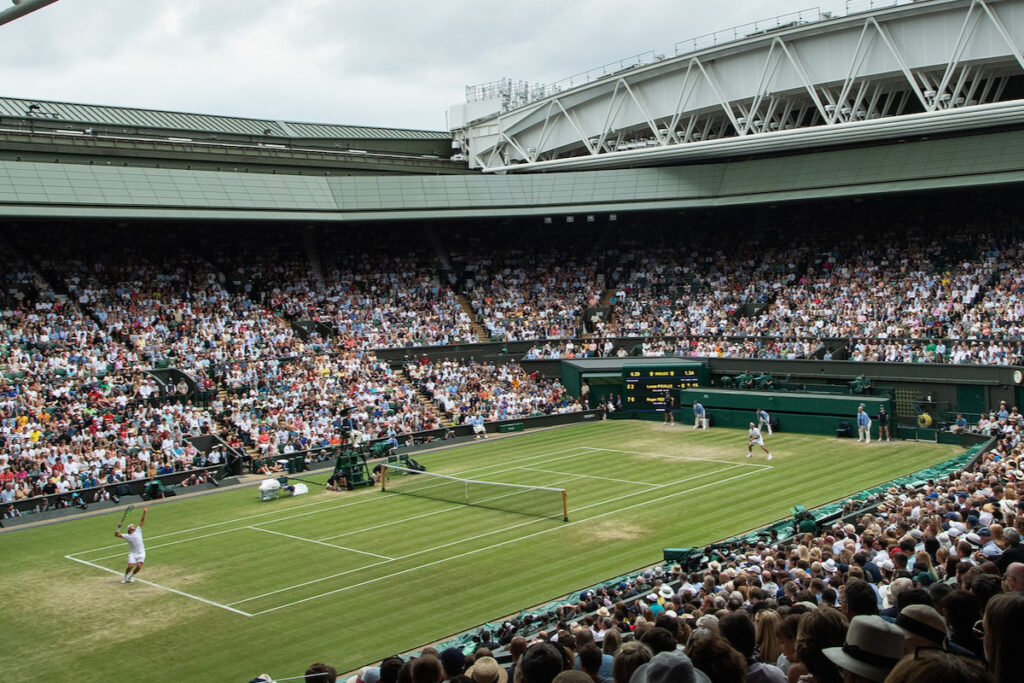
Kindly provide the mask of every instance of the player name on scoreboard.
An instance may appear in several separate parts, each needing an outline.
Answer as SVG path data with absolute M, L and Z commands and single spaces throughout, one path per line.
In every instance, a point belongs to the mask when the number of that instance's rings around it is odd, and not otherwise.
M 703 385 L 707 373 L 705 367 L 697 362 L 677 365 L 643 366 L 627 367 L 623 369 L 624 390 L 624 409 L 665 411 L 671 405 L 678 409 L 678 390 L 697 388 Z M 674 404 L 670 403 L 674 398 Z

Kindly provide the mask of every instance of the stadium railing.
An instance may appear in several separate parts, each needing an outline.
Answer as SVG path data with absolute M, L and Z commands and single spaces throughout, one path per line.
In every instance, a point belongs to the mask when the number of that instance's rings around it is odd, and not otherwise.
M 151 478 L 114 482 L 95 487 L 80 488 L 61 493 L 26 498 L 0 506 L 0 513 L 6 512 L 8 505 L 13 505 L 22 515 L 69 507 L 81 507 L 77 502 L 73 502 L 73 498 L 77 496 L 78 500 L 87 505 L 99 504 L 104 501 L 93 503 L 98 493 L 105 491 L 118 498 L 129 495 L 143 496 L 146 488 L 153 479 L 159 480 L 166 488 L 175 487 L 195 473 L 200 472 L 211 475 L 216 479 L 220 479 L 224 474 L 227 466 L 223 463 L 215 466 L 188 469 Z

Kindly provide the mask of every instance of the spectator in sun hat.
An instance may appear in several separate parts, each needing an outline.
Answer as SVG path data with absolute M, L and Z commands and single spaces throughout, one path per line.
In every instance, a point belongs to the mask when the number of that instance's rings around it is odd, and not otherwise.
M 904 637 L 901 629 L 877 616 L 856 616 L 850 622 L 844 645 L 840 647 L 831 647 L 823 649 L 823 654 L 839 668 L 851 676 L 843 676 L 844 683 L 858 683 L 862 681 L 882 682 L 904 654 Z
M 702 672 L 695 668 L 689 657 L 679 651 L 667 651 L 658 653 L 649 661 L 637 668 L 629 679 L 629 683 L 711 683 L 710 679 Z
M 825 572 L 826 576 L 825 578 L 829 579 L 833 577 L 837 571 L 837 564 L 834 558 L 830 557 L 821 563 L 821 569 Z
M 504 668 L 500 666 L 494 658 L 489 656 L 484 656 L 475 660 L 472 666 L 465 671 L 465 676 L 469 678 L 476 683 L 507 683 L 507 673 Z

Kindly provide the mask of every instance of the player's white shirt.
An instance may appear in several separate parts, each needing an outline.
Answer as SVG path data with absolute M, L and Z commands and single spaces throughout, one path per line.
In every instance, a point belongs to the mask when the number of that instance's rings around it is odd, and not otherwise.
M 751 444 L 759 445 L 763 445 L 763 439 L 760 431 L 758 427 L 754 427 L 749 429 L 748 434 L 749 440 Z
M 142 529 L 138 527 L 133 532 L 123 534 L 122 538 L 128 543 L 131 554 L 144 554 L 145 550 L 143 542 Z

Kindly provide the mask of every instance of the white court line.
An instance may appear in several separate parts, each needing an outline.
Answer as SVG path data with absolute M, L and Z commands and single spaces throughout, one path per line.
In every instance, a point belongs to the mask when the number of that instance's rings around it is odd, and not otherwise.
M 733 461 L 709 458 L 704 458 L 688 456 L 678 456 L 655 453 L 651 453 L 613 449 L 593 447 L 592 450 L 599 451 L 612 452 L 663 458 L 675 460 L 711 462 L 725 464 L 735 464 Z M 739 463 L 740 465 L 764 468 L 773 468 L 769 465 L 758 465 L 754 463 Z
M 456 555 L 446 557 L 438 560 L 395 572 L 389 575 L 378 577 L 282 605 L 255 612 L 253 616 L 257 616 L 360 587 L 399 576 L 428 567 L 487 551 L 492 549 L 563 529 L 573 525 L 589 522 L 613 514 L 618 514 L 627 510 L 675 497 L 732 480 L 760 473 L 765 470 L 759 468 L 724 479 L 670 494 L 622 508 L 607 511 L 582 520 L 561 524 L 554 527 L 504 541 Z
M 147 580 L 136 578 L 134 582 L 145 584 L 151 586 L 216 607 L 247 617 L 252 617 L 256 615 L 241 610 L 175 589 L 152 582 Z M 84 560 L 66 554 L 64 558 L 119 576 L 123 576 L 122 572 L 112 569 Z
M 360 534 L 365 532 L 402 524 L 415 520 L 465 509 L 468 507 L 464 504 L 457 504 L 446 508 L 399 519 L 371 526 L 348 531 L 335 535 L 321 538 L 325 541 L 352 535 Z M 566 480 L 553 483 L 556 485 L 567 483 L 584 477 L 581 475 L 577 475 L 567 474 L 570 478 Z M 486 499 L 479 502 L 489 502 L 500 499 L 507 496 L 500 496 L 492 498 Z M 429 499 L 438 502 L 446 502 L 438 499 Z
M 400 561 L 425 554 L 434 553 L 439 550 L 471 541 L 499 534 L 522 527 L 543 522 L 543 519 L 532 519 L 527 521 L 489 531 L 470 537 L 463 537 L 451 542 L 421 550 L 394 559 Z M 349 574 L 356 570 L 348 570 L 335 574 L 315 579 L 229 603 L 233 605 L 250 601 L 329 580 Z M 634 496 L 644 492 L 632 492 L 575 509 L 574 513 L 596 507 L 602 507 L 610 503 Z M 733 469 L 741 465 L 735 464 L 722 470 L 694 475 L 663 485 L 668 486 L 676 485 Z M 387 563 L 375 563 L 364 568 L 367 568 Z M 465 505 L 455 506 L 455 509 L 464 509 Z M 561 524 L 558 528 L 563 528 L 566 524 Z M 452 510 L 447 508 L 443 511 Z
M 589 452 L 598 451 L 629 453 L 632 452 L 613 449 L 607 449 L 585 446 L 582 446 L 569 449 L 564 449 L 522 458 L 514 460 L 510 460 L 483 468 L 474 468 L 467 471 L 485 471 L 489 470 L 508 471 L 516 470 L 515 463 L 534 461 L 540 459 L 549 462 L 577 457 L 585 455 Z M 391 498 L 379 498 L 371 496 L 373 492 L 368 490 L 363 493 L 359 500 L 351 501 L 346 501 L 345 503 L 326 506 L 333 502 L 328 500 L 314 502 L 289 508 L 288 512 L 301 509 L 314 507 L 319 509 L 309 511 L 296 514 L 288 514 L 276 519 L 268 519 L 260 523 L 265 524 L 289 520 L 313 514 L 316 514 L 354 505 L 367 503 L 376 500 L 386 500 Z M 283 512 L 279 510 L 269 510 L 269 511 L 248 515 L 233 519 L 193 528 L 177 530 L 177 531 L 152 537 L 153 538 L 164 538 L 176 536 L 198 530 L 207 529 L 222 526 L 236 522 L 271 516 Z M 114 545 L 106 546 L 76 553 L 66 556 L 69 559 L 115 573 L 119 573 L 114 570 L 110 570 L 106 568 L 87 561 L 78 559 L 75 555 L 80 555 L 106 549 L 117 548 L 124 548 L 119 543 Z M 244 526 L 223 530 L 200 536 L 194 536 L 162 544 L 150 546 L 151 549 L 207 537 L 244 529 L 248 527 Z M 383 562 L 373 563 L 357 569 L 347 571 L 342 573 L 308 582 L 277 591 L 272 592 L 275 593 L 303 586 L 308 584 L 330 579 L 355 571 L 360 571 L 364 569 L 385 564 L 391 560 L 384 560 Z M 722 472 L 735 467 L 746 466 L 752 466 L 742 462 L 738 465 L 727 461 L 699 458 L 693 458 L 666 456 L 659 454 L 647 454 L 634 452 L 632 453 L 643 455 L 655 455 L 659 457 L 666 457 L 671 459 L 686 460 L 705 460 L 711 462 L 718 462 L 732 465 Z M 210 604 L 215 606 L 224 607 L 218 603 L 194 596 L 169 588 L 165 589 L 171 592 L 178 593 L 184 596 L 193 598 Z M 605 505 L 610 502 L 628 497 L 634 494 L 629 494 L 581 508 L 577 511 L 586 509 L 600 505 Z M 719 472 L 713 472 L 686 478 L 670 484 L 658 485 L 662 487 L 684 482 L 693 479 L 718 473 Z M 396 559 L 399 560 L 428 552 L 433 552 L 433 549 L 410 554 Z M 440 547 L 445 547 L 449 545 L 454 545 L 465 542 L 473 539 L 460 539 L 460 540 Z M 531 520 L 531 521 L 509 528 L 514 528 L 520 526 L 541 521 L 542 520 Z M 557 458 L 551 458 L 550 455 L 558 453 L 568 453 Z M 481 537 L 495 533 L 501 533 L 500 529 L 499 531 L 482 534 Z M 279 533 L 264 529 L 256 529 L 270 533 Z M 459 509 L 464 506 L 453 506 L 450 510 Z M 769 466 L 757 465 L 752 465 L 753 467 L 764 468 Z M 311 539 L 304 539 L 300 537 L 294 537 L 300 540 L 309 541 Z M 254 616 L 240 611 L 238 612 L 247 616 Z M 120 552 L 109 557 L 115 557 L 120 556 Z M 166 588 L 156 584 L 151 584 L 157 587 Z M 359 531 L 353 531 L 347 533 L 359 533 Z M 374 556 L 383 558 L 386 556 L 375 555 Z M 251 598 L 239 602 L 247 601 L 255 598 Z M 279 608 L 271 608 L 270 612 Z M 577 477 L 587 475 L 573 475 Z M 562 528 L 563 524 L 556 528 Z M 374 555 L 371 553 L 363 553 L 365 554 Z M 637 505 L 642 505 L 647 503 L 641 503 Z M 357 553 L 363 551 L 353 551 Z M 110 559 L 108 558 L 98 558 L 101 559 Z M 436 511 L 440 513 L 445 511 Z M 431 515 L 436 513 L 427 513 Z M 583 522 L 588 520 L 579 520 Z M 729 481 L 727 479 L 721 481 Z M 661 498 L 655 500 L 661 500 Z
M 365 496 L 368 494 L 372 495 L 376 491 L 366 490 L 355 494 L 361 496 L 359 500 L 347 500 L 341 504 L 336 500 L 330 499 L 308 503 L 283 510 L 276 509 L 201 526 L 178 530 L 164 534 L 149 536 L 149 540 L 171 537 L 229 524 L 306 508 L 334 504 L 326 510 L 331 510 L 352 505 L 360 504 L 379 499 Z M 119 543 L 70 554 L 73 557 L 114 548 L 123 548 L 124 546 Z M 243 526 L 204 535 L 190 537 L 184 540 L 191 540 L 245 528 Z M 291 515 L 282 519 L 289 519 L 315 513 L 320 511 L 313 511 L 296 515 Z M 179 542 L 168 543 L 147 546 L 151 549 Z
M 586 474 L 572 473 L 548 470 L 539 468 L 527 467 L 519 467 L 515 469 L 545 473 L 570 476 L 574 476 L 578 478 L 589 479 L 596 479 L 618 483 L 633 484 L 641 485 L 658 488 L 667 484 L 657 484 L 646 482 L 635 481 L 612 478 Z
M 531 519 L 511 526 L 505 526 L 480 533 L 476 536 L 466 537 L 447 543 L 404 555 L 395 558 L 395 561 L 405 560 L 420 555 L 424 555 L 472 541 L 476 541 L 491 536 L 495 536 L 506 531 L 533 524 L 538 524 L 547 520 L 544 519 Z M 358 569 L 347 569 L 347 570 L 332 574 L 316 579 L 278 589 L 229 603 L 235 605 L 293 590 L 339 578 L 354 571 L 358 571 Z M 644 492 L 634 492 L 634 493 L 616 497 L 590 504 L 573 510 L 575 512 L 604 506 L 611 503 L 635 496 Z M 665 484 L 666 486 L 670 486 L 678 484 L 727 471 L 740 466 L 734 465 L 714 472 L 707 472 L 700 474 L 696 474 Z M 467 507 L 464 505 L 459 505 L 449 508 L 445 508 L 429 514 L 439 514 L 443 512 L 449 512 L 453 510 L 461 510 Z M 386 564 L 386 562 L 376 562 L 361 568 L 368 568 L 382 564 Z M 350 532 L 355 533 L 359 533 L 362 529 Z M 565 525 L 561 524 L 558 529 Z M 413 519 L 417 519 L 420 517 L 414 517 Z
M 254 526 L 248 526 L 247 529 L 258 531 L 302 541 L 321 545 L 379 558 L 385 560 L 393 560 L 396 558 L 381 555 L 348 547 L 328 543 L 321 541 L 270 530 Z
M 376 489 L 368 489 L 355 494 L 360 496 L 359 500 L 347 500 L 340 503 L 334 500 L 326 500 L 308 503 L 283 510 L 275 509 L 200 526 L 182 529 L 167 533 L 148 537 L 149 541 L 186 534 L 225 525 L 312 507 L 331 506 L 296 514 L 289 514 L 259 523 L 263 524 L 279 522 L 359 504 L 375 501 L 393 500 L 389 497 L 375 497 Z M 496 468 L 516 469 L 507 465 L 522 462 L 527 462 L 553 454 L 563 453 L 591 447 L 575 447 L 553 451 L 549 454 L 541 454 L 507 461 L 475 470 L 462 470 L 466 471 L 484 471 Z M 152 549 L 203 538 L 246 528 L 246 525 L 208 534 L 193 536 L 177 541 L 160 544 L 148 545 L 148 549 Z M 120 549 L 125 546 L 119 543 L 72 553 L 71 557 L 78 556 L 109 549 Z M 587 453 L 575 453 L 575 454 L 554 459 L 551 461 L 572 457 L 577 457 Z M 122 555 L 119 551 L 115 555 L 92 559 L 99 560 Z
M 436 515 L 455 510 L 464 508 L 466 505 L 453 505 L 449 507 L 396 520 L 358 529 L 348 531 L 338 534 L 332 536 L 324 537 L 318 540 L 326 541 L 375 530 L 404 523 L 415 520 Z
M 585 450 L 590 450 L 590 447 L 584 446 L 576 446 L 571 448 L 562 449 L 530 456 L 526 456 L 516 459 L 504 460 L 498 463 L 481 467 L 472 467 L 454 472 L 453 471 L 452 476 L 460 476 L 467 472 L 486 472 L 489 470 L 497 469 L 500 471 L 505 471 L 501 468 L 516 469 L 513 467 L 509 468 L 510 465 L 516 465 L 520 463 L 533 461 L 539 459 L 545 459 L 545 461 L 555 461 L 570 457 L 576 457 L 587 454 L 584 452 L 577 453 L 574 451 Z M 561 453 L 568 453 L 568 455 L 564 455 L 557 458 L 550 457 Z

